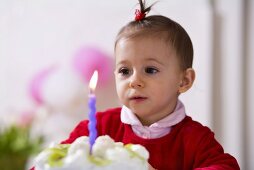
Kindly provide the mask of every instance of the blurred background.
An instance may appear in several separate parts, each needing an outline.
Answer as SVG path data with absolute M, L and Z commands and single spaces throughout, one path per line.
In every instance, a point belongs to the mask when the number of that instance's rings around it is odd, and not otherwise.
M 99 0 L 95 1 L 81 0 L 72 1 L 68 0 L 0 0 L 0 132 L 4 135 L 10 125 L 29 128 L 29 134 L 35 139 L 32 144 L 44 146 L 52 142 L 58 142 L 66 138 L 69 133 L 80 120 L 87 118 L 87 105 L 88 83 L 94 69 L 99 70 L 99 81 L 96 91 L 97 101 L 97 110 L 102 111 L 108 108 L 120 106 L 116 95 L 113 75 L 114 55 L 114 40 L 120 28 L 128 22 L 134 19 L 137 0 L 122 1 L 116 0 Z M 254 98 L 254 77 L 250 75 L 254 72 L 254 52 L 253 48 L 254 40 L 254 0 L 160 0 L 154 7 L 150 14 L 157 14 L 164 15 L 180 23 L 186 30 L 192 39 L 194 47 L 194 67 L 197 77 L 192 89 L 180 97 L 186 105 L 187 114 L 213 130 L 217 139 L 223 146 L 225 151 L 236 157 L 242 169 L 249 170 L 254 169 L 254 162 L 250 160 L 254 155 L 254 134 L 251 127 L 251 123 L 254 119 L 254 108 L 253 104 Z M 8 140 L 13 142 L 13 138 L 4 139 L 6 135 L 0 138 L 0 147 L 6 148 Z M 21 147 L 20 141 L 10 146 L 10 151 Z M 30 142 L 23 142 L 24 148 Z M 156 1 L 148 0 L 147 2 L 151 4 Z M 37 141 L 43 137 L 43 143 Z M 12 130 L 11 134 L 15 134 Z

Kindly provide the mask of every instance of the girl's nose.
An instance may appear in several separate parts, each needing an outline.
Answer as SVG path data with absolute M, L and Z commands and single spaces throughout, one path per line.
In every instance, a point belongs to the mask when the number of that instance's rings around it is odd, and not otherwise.
M 144 83 L 141 78 L 141 76 L 140 78 L 137 74 L 133 74 L 131 78 L 129 83 L 129 87 L 134 88 L 143 88 L 144 87 Z

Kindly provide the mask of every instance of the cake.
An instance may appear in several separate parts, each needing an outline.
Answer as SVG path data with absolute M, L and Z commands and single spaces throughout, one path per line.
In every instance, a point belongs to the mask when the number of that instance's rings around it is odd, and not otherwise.
M 90 154 L 90 150 L 89 139 L 86 135 L 78 138 L 71 144 L 54 144 L 50 146 L 41 152 L 35 159 L 35 170 L 99 170 L 110 170 L 114 169 L 129 170 L 148 170 L 148 160 L 149 154 L 147 150 L 142 146 L 137 144 L 129 144 L 125 145 L 120 142 L 113 142 L 115 141 L 106 135 L 104 136 L 99 136 L 96 140 L 93 146 L 92 150 L 92 154 Z

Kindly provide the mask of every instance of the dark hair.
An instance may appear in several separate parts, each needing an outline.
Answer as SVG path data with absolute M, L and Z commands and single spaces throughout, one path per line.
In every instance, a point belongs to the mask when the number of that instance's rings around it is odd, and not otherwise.
M 152 16 L 145 17 L 140 20 L 131 21 L 120 30 L 116 38 L 115 44 L 115 48 L 120 39 L 129 39 L 141 36 L 145 36 L 149 37 L 153 36 L 156 37 L 161 38 L 166 41 L 165 42 L 169 43 L 169 45 L 175 49 L 176 54 L 179 58 L 180 65 L 182 69 L 192 68 L 193 56 L 193 46 L 190 38 L 188 34 L 182 26 L 176 22 L 172 20 L 167 17 L 160 15 L 150 15 Z M 149 8 L 144 8 L 144 3 L 146 3 L 141 1 L 143 0 L 139 0 L 141 11 L 145 14 L 147 14 L 151 8 L 151 6 L 147 7 Z

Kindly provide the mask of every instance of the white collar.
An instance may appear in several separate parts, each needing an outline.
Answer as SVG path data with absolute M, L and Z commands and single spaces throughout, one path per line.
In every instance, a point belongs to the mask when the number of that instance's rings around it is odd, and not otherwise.
M 131 125 L 132 129 L 136 135 L 140 136 L 140 137 L 152 139 L 153 138 L 158 138 L 163 136 L 169 133 L 171 129 L 171 127 L 182 121 L 185 117 L 186 116 L 184 104 L 179 100 L 178 99 L 177 104 L 175 110 L 170 114 L 164 118 L 156 122 L 149 126 L 143 126 L 142 124 L 136 116 L 130 109 L 125 106 L 122 107 L 121 112 L 121 120 L 123 123 Z

